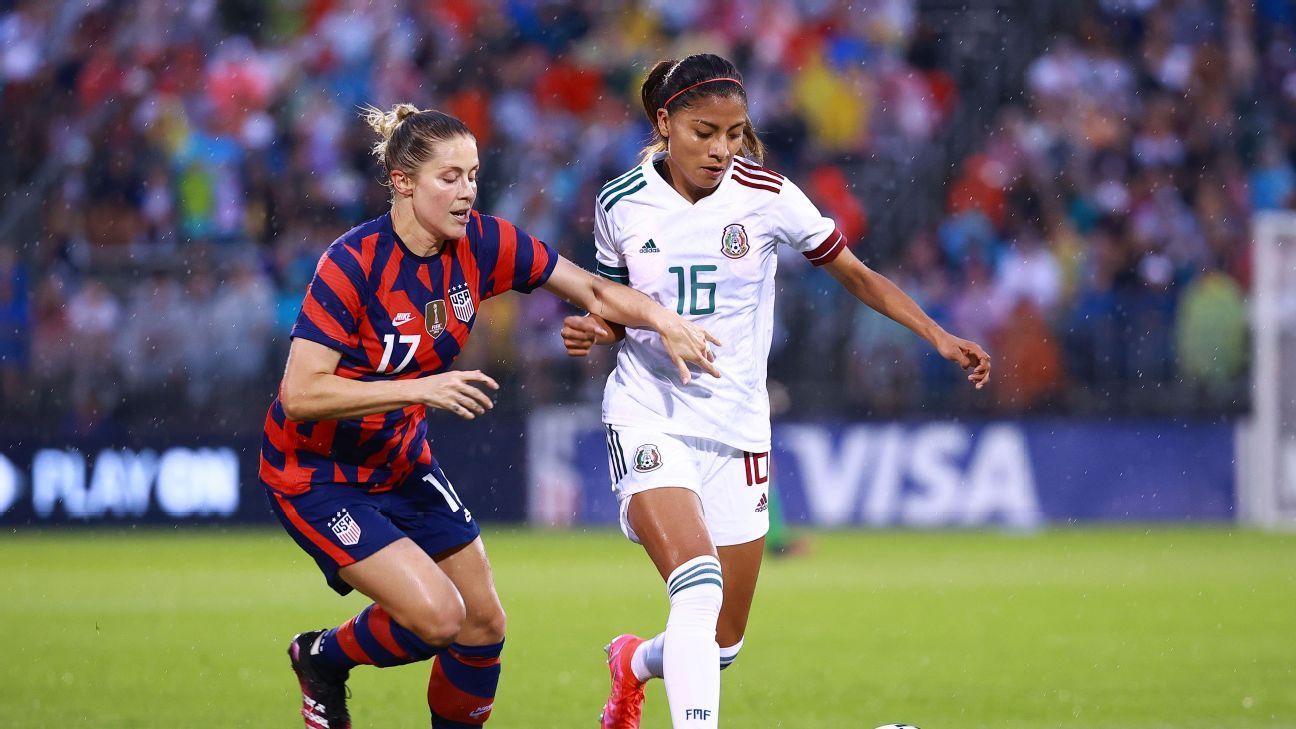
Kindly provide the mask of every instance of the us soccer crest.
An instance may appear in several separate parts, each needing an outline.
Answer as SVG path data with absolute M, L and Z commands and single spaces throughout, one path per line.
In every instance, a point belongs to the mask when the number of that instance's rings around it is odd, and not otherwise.
M 475 311 L 471 293 L 466 284 L 462 284 L 452 289 L 449 297 L 456 317 L 463 323 L 468 323 L 473 316 Z
M 735 223 L 725 227 L 722 235 L 721 250 L 724 255 L 732 259 L 738 259 L 745 255 L 749 249 L 748 237 L 743 225 Z
M 354 546 L 359 542 L 361 535 L 361 529 L 347 510 L 343 509 L 327 522 L 330 528 L 342 544 L 348 546 Z
M 425 308 L 425 327 L 427 332 L 434 338 L 440 336 L 446 330 L 447 316 L 446 307 L 444 298 L 428 302 Z
M 659 451 L 656 445 L 652 444 L 644 444 L 637 448 L 634 458 L 634 469 L 639 472 L 647 472 L 655 470 L 662 465 L 662 459 Z

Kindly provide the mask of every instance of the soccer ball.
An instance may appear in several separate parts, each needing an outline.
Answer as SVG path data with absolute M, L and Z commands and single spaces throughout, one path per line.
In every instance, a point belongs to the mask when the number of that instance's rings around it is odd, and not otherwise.
M 905 724 L 888 724 L 875 728 L 878 729 L 920 729 L 913 725 Z

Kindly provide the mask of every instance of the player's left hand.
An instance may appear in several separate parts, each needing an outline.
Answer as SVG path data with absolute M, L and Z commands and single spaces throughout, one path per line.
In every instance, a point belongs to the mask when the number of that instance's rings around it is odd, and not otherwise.
M 945 359 L 955 362 L 965 371 L 971 370 L 968 379 L 978 390 L 990 381 L 991 361 L 989 356 L 979 344 L 944 332 L 937 338 L 936 349 Z

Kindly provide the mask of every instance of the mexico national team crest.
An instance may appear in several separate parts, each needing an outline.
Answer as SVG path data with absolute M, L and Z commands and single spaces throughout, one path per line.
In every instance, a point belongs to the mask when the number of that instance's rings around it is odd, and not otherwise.
M 445 299 L 438 299 L 430 302 L 425 306 L 425 327 L 427 332 L 434 338 L 438 337 L 446 330 L 447 318 Z
M 653 444 L 644 444 L 637 448 L 634 458 L 634 469 L 639 472 L 647 472 L 655 470 L 662 465 L 662 459 L 657 446 Z
M 474 306 L 470 290 L 463 284 L 452 289 L 449 297 L 456 317 L 463 323 L 468 323 L 474 314 Z
M 347 510 L 343 509 L 335 514 L 328 522 L 330 528 L 342 544 L 349 546 L 356 546 L 361 536 L 361 529 Z
M 749 249 L 748 237 L 743 225 L 735 223 L 725 227 L 722 235 L 721 250 L 724 255 L 732 259 L 738 259 L 745 255 Z

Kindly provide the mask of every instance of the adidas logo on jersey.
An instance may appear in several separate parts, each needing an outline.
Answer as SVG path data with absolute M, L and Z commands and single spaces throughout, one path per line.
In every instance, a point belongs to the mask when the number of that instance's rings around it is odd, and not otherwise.
M 768 507 L 768 500 L 766 495 L 762 494 L 760 499 L 754 511 L 758 513 L 766 511 Z
M 639 249 L 639 253 L 658 253 L 660 250 L 652 239 L 650 239 Z

